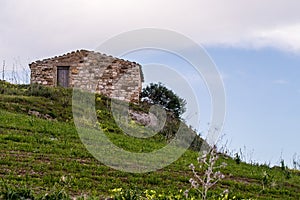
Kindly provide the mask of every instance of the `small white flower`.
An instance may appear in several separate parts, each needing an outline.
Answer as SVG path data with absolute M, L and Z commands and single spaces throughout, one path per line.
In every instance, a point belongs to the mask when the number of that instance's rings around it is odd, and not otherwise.
M 188 197 L 189 190 L 185 190 L 184 195 L 187 199 Z
M 199 184 L 198 185 L 197 181 L 193 181 L 192 183 L 192 187 L 197 188 L 198 188 Z
M 191 163 L 189 166 L 190 169 L 194 170 L 195 168 L 195 166 Z
M 66 177 L 64 176 L 62 176 L 61 179 L 62 182 L 66 182 Z
M 191 183 L 192 187 L 197 188 L 198 188 L 199 185 L 197 181 L 196 181 L 192 178 L 188 181 Z

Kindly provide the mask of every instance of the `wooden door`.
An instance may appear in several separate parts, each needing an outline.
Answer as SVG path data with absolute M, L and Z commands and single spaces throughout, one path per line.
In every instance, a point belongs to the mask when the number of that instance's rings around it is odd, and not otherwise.
M 70 86 L 69 85 L 69 67 L 65 66 L 61 66 L 57 67 L 57 86 L 66 87 Z

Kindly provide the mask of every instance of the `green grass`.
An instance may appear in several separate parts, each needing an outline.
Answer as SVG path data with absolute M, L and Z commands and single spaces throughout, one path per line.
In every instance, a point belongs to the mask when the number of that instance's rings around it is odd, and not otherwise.
M 113 188 L 123 188 L 128 191 L 133 190 L 141 193 L 146 190 L 154 190 L 158 193 L 175 194 L 190 188 L 189 179 L 194 176 L 188 166 L 191 162 L 196 165 L 198 153 L 188 149 L 178 160 L 167 167 L 156 171 L 141 174 L 129 173 L 115 170 L 106 166 L 92 156 L 87 150 L 81 141 L 73 123 L 69 99 L 64 101 L 67 106 L 60 105 L 60 95 L 71 93 L 62 89 L 54 89 L 58 94 L 53 94 L 52 88 L 42 89 L 42 94 L 30 92 L 28 86 L 17 86 L 7 84 L 5 91 L 1 90 L 0 101 L 0 199 L 19 199 L 23 196 L 48 199 L 69 199 L 66 197 L 82 197 L 86 195 L 97 198 L 111 196 Z M 273 168 L 263 165 L 250 165 L 242 162 L 238 165 L 233 158 L 226 156 L 221 156 L 219 162 L 227 162 L 227 167 L 221 170 L 225 175 L 225 179 L 215 185 L 210 193 L 211 196 L 219 194 L 225 189 L 229 189 L 231 197 L 236 196 L 238 200 L 244 198 L 261 199 L 300 199 L 300 172 L 295 170 L 283 170 L 279 167 Z M 107 98 L 101 96 L 101 100 L 96 106 L 96 110 L 101 110 L 97 116 L 100 123 L 106 134 L 114 144 L 131 152 L 150 152 L 166 145 L 169 141 L 164 137 L 168 134 L 164 132 L 148 139 L 137 139 L 124 134 L 114 122 L 108 108 Z M 47 120 L 28 115 L 28 110 L 36 110 L 43 114 L 48 114 L 52 116 L 53 120 Z M 169 132 L 173 132 L 176 122 L 174 118 L 172 123 L 167 124 Z M 134 105 L 135 109 L 143 111 L 147 108 Z M 264 173 L 269 175 L 264 180 Z
M 92 157 L 82 144 L 77 134 L 74 126 L 68 123 L 57 122 L 53 122 L 32 117 L 20 114 L 15 114 L 1 110 L 0 113 L 0 139 L 1 145 L 0 149 L 1 155 L 1 166 L 0 173 L 5 183 L 12 186 L 19 185 L 25 185 L 30 188 L 36 193 L 50 190 L 57 184 L 61 184 L 60 178 L 65 176 L 70 178 L 70 187 L 65 188 L 73 195 L 84 193 L 102 195 L 108 195 L 110 189 L 118 187 L 128 188 L 130 185 L 141 189 L 145 187 L 161 190 L 160 185 L 164 179 L 170 179 L 166 182 L 174 181 L 181 182 L 180 179 L 186 184 L 186 179 L 180 176 L 176 177 L 169 177 L 169 171 L 144 174 L 133 174 L 116 171 L 103 165 L 98 161 Z M 141 145 L 138 143 L 133 143 L 132 140 L 128 140 L 128 136 L 114 133 L 108 133 L 111 139 L 118 143 L 122 141 L 131 149 L 135 150 Z M 165 145 L 165 143 L 158 143 L 154 141 L 147 142 L 147 146 L 155 148 Z M 182 170 L 180 166 L 169 166 L 169 168 L 175 171 Z M 177 191 L 177 186 L 173 185 L 169 189 L 173 191 Z M 197 156 L 193 152 L 189 152 L 193 157 Z M 190 163 L 185 163 L 186 166 Z

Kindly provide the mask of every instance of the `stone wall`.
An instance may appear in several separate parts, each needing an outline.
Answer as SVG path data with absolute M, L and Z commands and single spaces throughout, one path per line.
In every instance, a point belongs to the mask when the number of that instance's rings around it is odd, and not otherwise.
M 138 63 L 128 61 L 96 52 L 84 50 L 73 52 L 61 56 L 34 62 L 30 64 L 31 74 L 31 83 L 34 83 L 51 86 L 57 86 L 57 67 L 62 66 L 69 66 L 69 87 L 79 88 L 93 92 L 100 93 L 109 97 L 132 102 L 139 102 L 139 95 L 141 91 L 143 78 L 141 67 Z

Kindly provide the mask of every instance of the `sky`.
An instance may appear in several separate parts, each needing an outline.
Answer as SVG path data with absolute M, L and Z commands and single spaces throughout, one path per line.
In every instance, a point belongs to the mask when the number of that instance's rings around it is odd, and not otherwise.
M 203 47 L 214 63 L 223 79 L 226 97 L 226 115 L 223 131 L 224 135 L 223 142 L 228 140 L 228 148 L 232 151 L 237 151 L 241 148 L 246 149 L 244 153 L 248 160 L 274 164 L 278 164 L 282 156 L 290 164 L 294 153 L 300 155 L 300 148 L 298 144 L 300 140 L 300 70 L 300 16 L 299 12 L 300 0 L 252 0 L 240 1 L 236 0 L 218 1 L 191 0 L 187 1 L 173 0 L 91 0 L 87 1 L 79 0 L 47 0 L 43 1 L 35 0 L 1 0 L 0 5 L 0 61 L 5 60 L 5 77 L 9 80 L 13 69 L 21 73 L 19 78 L 25 81 L 29 78 L 20 72 L 28 71 L 27 64 L 36 60 L 58 55 L 78 49 L 86 49 L 93 50 L 106 40 L 118 34 L 137 29 L 148 28 L 155 28 L 171 30 L 184 35 Z M 125 55 L 124 58 L 138 61 L 142 64 L 147 82 L 155 78 L 160 80 L 161 74 L 150 68 L 145 67 L 147 63 L 161 63 L 165 65 L 175 66 L 179 73 L 186 75 L 189 80 L 188 65 L 165 53 L 146 51 Z M 200 78 L 198 83 L 192 86 L 201 110 L 198 132 L 205 132 L 210 121 L 211 104 L 210 97 L 204 82 Z M 187 95 L 179 92 L 184 98 L 189 99 Z

